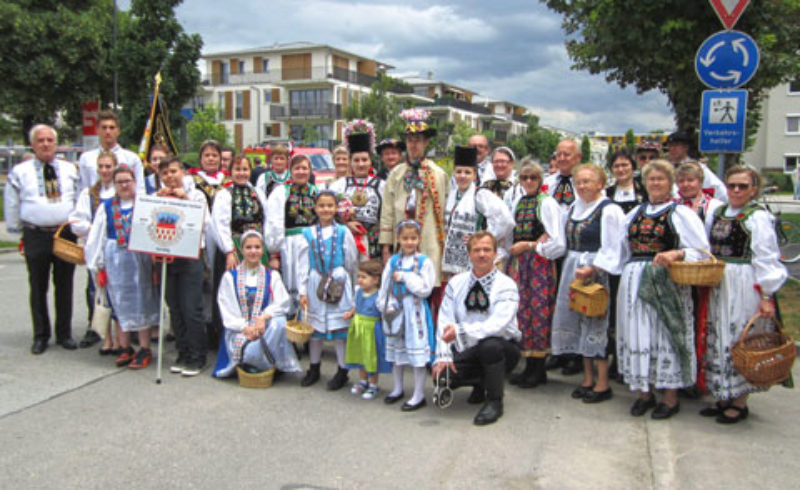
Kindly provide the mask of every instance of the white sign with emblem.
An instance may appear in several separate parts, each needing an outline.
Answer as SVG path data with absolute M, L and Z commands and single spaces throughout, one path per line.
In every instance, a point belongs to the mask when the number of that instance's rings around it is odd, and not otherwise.
M 142 195 L 136 197 L 131 225 L 131 234 L 129 244 L 129 250 L 163 256 L 196 259 L 200 256 L 201 239 L 203 230 L 205 207 L 203 203 L 179 199 Z

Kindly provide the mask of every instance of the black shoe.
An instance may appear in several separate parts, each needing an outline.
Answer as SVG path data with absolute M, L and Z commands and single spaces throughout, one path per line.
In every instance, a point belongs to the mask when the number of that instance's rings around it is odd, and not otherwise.
M 179 354 L 176 360 L 171 365 L 169 369 L 171 373 L 176 374 L 181 374 L 184 369 L 185 369 L 187 361 L 186 357 L 180 354 Z
M 520 372 L 509 377 L 509 382 L 512 385 L 517 385 L 525 379 L 533 375 L 536 366 L 534 358 L 529 357 L 525 359 L 525 368 Z
M 633 404 L 630 410 L 630 414 L 633 416 L 642 416 L 650 409 L 656 406 L 655 396 L 651 396 L 648 398 L 637 398 Z
M 38 355 L 43 353 L 47 350 L 48 346 L 48 340 L 42 339 L 36 339 L 33 344 L 31 348 L 31 354 Z
M 93 330 L 89 329 L 79 343 L 79 348 L 88 348 L 102 340 L 99 335 Z
M 581 385 L 576 387 L 571 394 L 571 397 L 575 399 L 580 399 L 584 398 L 587 394 L 593 390 L 593 386 L 585 386 Z
M 384 403 L 388 405 L 394 404 L 395 403 L 404 397 L 404 392 L 399 393 L 401 394 L 395 395 L 390 395 L 392 394 L 387 395 L 384 399 Z
M 743 407 L 739 407 L 732 404 L 724 409 L 716 418 L 716 422 L 722 424 L 734 424 L 738 422 L 747 418 L 749 414 L 749 410 L 747 406 Z M 737 412 L 737 415 L 733 416 L 734 417 L 729 416 L 724 413 L 725 410 L 733 410 Z
M 78 348 L 78 346 L 76 342 L 70 337 L 67 338 L 57 342 L 57 344 L 63 347 L 64 349 L 69 350 L 74 350 Z
M 561 374 L 567 376 L 577 374 L 581 372 L 583 368 L 582 363 L 582 356 L 573 356 L 568 359 L 561 371 Z
M 547 372 L 545 368 L 545 359 L 533 359 L 533 367 L 531 373 L 525 377 L 518 383 L 518 387 L 524 389 L 534 388 L 540 385 L 547 383 Z
M 467 404 L 477 404 L 484 403 L 486 399 L 486 394 L 485 389 L 481 386 L 474 386 L 467 400 Z
M 699 415 L 706 417 L 716 417 L 720 415 L 727 409 L 731 406 L 730 402 L 717 401 L 714 405 L 704 408 L 699 411 Z
M 415 411 L 426 406 L 426 400 L 423 398 L 421 401 L 413 405 L 407 402 L 406 402 L 401 406 L 401 410 L 404 412 L 408 412 Z
M 673 407 L 669 407 L 666 403 L 660 402 L 651 414 L 651 418 L 655 420 L 660 420 L 667 419 L 678 413 L 680 409 L 680 404 L 676 403 Z
M 183 377 L 191 377 L 196 376 L 201 373 L 204 369 L 206 365 L 205 360 L 191 360 L 186 363 L 183 368 L 181 372 Z
M 311 364 L 309 369 L 304 377 L 301 381 L 301 387 L 308 387 L 316 383 L 320 378 L 320 363 Z
M 609 400 L 612 398 L 613 394 L 610 387 L 604 391 L 600 392 L 592 390 L 586 393 L 586 395 L 582 398 L 583 403 L 597 403 Z
M 348 369 L 339 367 L 336 373 L 332 379 L 328 381 L 327 386 L 327 390 L 331 391 L 335 391 L 341 389 L 347 383 L 348 379 Z
M 546 361 L 545 366 L 545 370 L 553 370 L 564 366 L 567 359 L 563 356 L 549 356 Z
M 474 424 L 479 426 L 491 424 L 497 421 L 503 414 L 503 404 L 502 399 L 498 400 L 488 400 L 478 412 L 474 419 Z

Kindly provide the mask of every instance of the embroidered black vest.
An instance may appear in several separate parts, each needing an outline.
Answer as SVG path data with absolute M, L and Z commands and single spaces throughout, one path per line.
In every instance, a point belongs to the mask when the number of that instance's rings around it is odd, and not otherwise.
M 615 201 L 622 209 L 625 214 L 626 214 L 643 202 L 648 201 L 648 195 L 639 177 L 634 176 L 633 183 L 634 201 Z M 609 198 L 613 199 L 617 189 L 617 184 L 615 184 L 606 188 L 606 194 Z
M 543 193 L 535 196 L 523 196 L 517 203 L 514 216 L 515 226 L 513 232 L 513 242 L 516 243 L 522 241 L 536 241 L 545 231 L 544 225 L 539 218 L 540 202 L 544 196 Z
M 240 234 L 248 230 L 253 229 L 261 232 L 264 216 L 264 211 L 259 201 L 255 190 L 248 186 L 240 186 L 234 185 L 229 190 L 231 194 L 231 232 Z
M 642 203 L 637 211 L 635 216 L 628 228 L 628 235 L 633 257 L 643 259 L 653 257 L 660 252 L 679 248 L 679 237 L 675 232 L 670 218 L 678 203 L 671 203 L 658 213 L 652 216 L 645 213 L 647 203 Z
M 206 198 L 209 209 L 213 208 L 213 202 L 217 192 L 230 180 L 227 177 L 223 179 L 222 183 L 217 185 L 213 185 L 209 183 L 198 174 L 192 175 L 196 188 L 202 192 Z
M 309 226 L 316 222 L 316 216 L 314 212 L 314 197 L 316 194 L 316 188 L 310 185 L 307 186 L 304 192 L 300 192 L 297 185 L 293 184 L 286 184 L 286 190 L 287 196 L 284 211 L 284 228 L 287 230 Z
M 601 245 L 601 217 L 603 208 L 614 202 L 609 199 L 603 199 L 589 216 L 582 220 L 576 220 L 572 219 L 572 213 L 574 208 L 571 208 L 567 219 L 565 231 L 568 250 L 583 252 L 595 252 L 599 250 Z
M 752 213 L 762 208 L 754 202 L 742 209 L 735 217 L 725 217 L 724 212 L 728 209 L 728 205 L 721 206 L 716 210 L 710 233 L 710 240 L 711 250 L 714 255 L 725 260 L 738 261 L 748 261 L 752 258 L 751 247 L 751 235 L 749 230 L 745 227 L 744 223 Z
M 480 187 L 481 188 L 490 190 L 494 194 L 502 200 L 506 191 L 513 186 L 513 183 L 507 180 L 490 180 L 483 183 Z

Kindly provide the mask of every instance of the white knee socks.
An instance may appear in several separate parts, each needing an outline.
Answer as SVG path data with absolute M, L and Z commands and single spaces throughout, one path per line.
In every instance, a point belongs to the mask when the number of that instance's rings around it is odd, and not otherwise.
M 424 367 L 413 367 L 414 375 L 414 390 L 412 398 L 407 403 L 414 405 L 420 402 L 425 398 L 424 391 L 425 384 L 427 376 L 426 368 Z
M 315 364 L 319 364 L 321 360 L 322 346 L 322 339 L 311 339 L 309 342 L 309 353 L 310 363 Z
M 334 342 L 335 349 L 338 366 L 341 368 L 345 368 L 346 366 L 345 359 L 346 339 L 335 339 Z
M 403 366 L 393 365 L 392 369 L 393 379 L 394 384 L 392 392 L 387 396 L 399 396 L 403 391 Z

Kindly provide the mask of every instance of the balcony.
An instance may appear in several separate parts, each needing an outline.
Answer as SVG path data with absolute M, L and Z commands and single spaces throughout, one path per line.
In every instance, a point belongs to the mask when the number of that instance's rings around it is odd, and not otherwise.
M 473 104 L 463 100 L 446 97 L 436 97 L 432 103 L 425 103 L 416 105 L 419 107 L 450 107 L 478 114 L 490 115 L 491 111 L 486 107 Z
M 348 70 L 337 66 L 333 67 L 333 73 L 329 76 L 334 79 L 346 82 L 358 84 L 364 86 L 370 87 L 378 80 L 377 77 L 362 73 Z
M 272 119 L 282 121 L 286 120 L 307 119 L 327 119 L 336 120 L 341 119 L 342 115 L 341 105 L 333 103 L 323 103 L 321 104 L 314 104 L 292 105 L 291 106 L 274 104 L 270 105 L 270 114 Z

